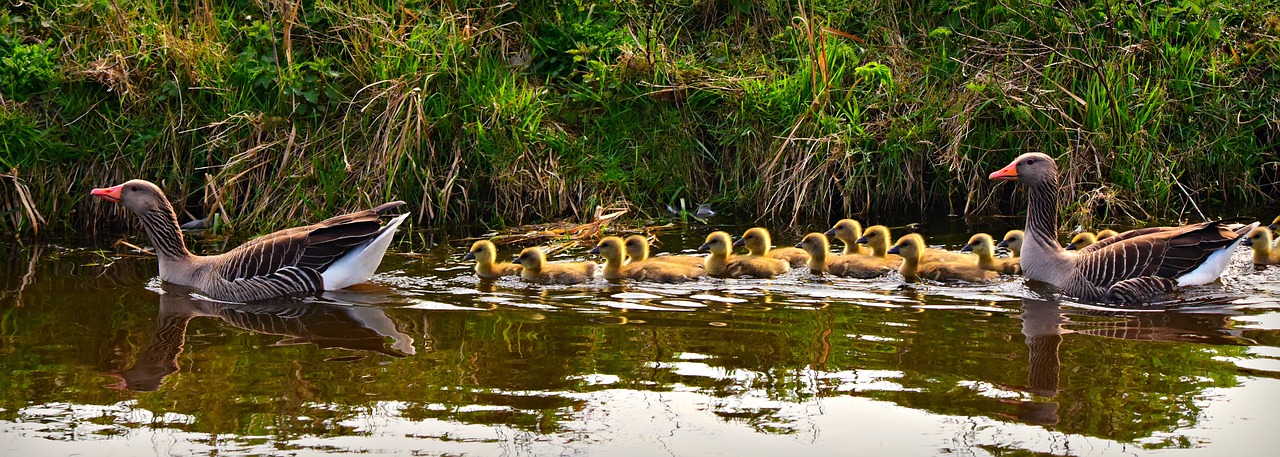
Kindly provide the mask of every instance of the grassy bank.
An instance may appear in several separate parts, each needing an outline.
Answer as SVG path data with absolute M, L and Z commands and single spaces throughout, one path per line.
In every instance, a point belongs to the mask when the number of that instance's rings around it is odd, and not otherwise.
M 1078 219 L 1148 217 L 1153 207 L 1194 213 L 1194 207 L 1255 204 L 1275 199 L 1280 132 L 1280 2 L 1131 2 L 751 1 L 567 2 L 213 1 L 49 1 L 11 5 L 0 14 L 0 217 L 12 232 L 85 231 L 123 225 L 123 213 L 86 198 L 88 189 L 139 177 L 156 181 L 196 217 L 220 207 L 238 230 L 261 231 L 391 199 L 407 200 L 422 226 L 478 221 L 498 225 L 585 214 L 597 204 L 623 204 L 648 212 L 681 198 L 776 221 L 936 209 L 962 213 L 1011 212 L 1022 207 L 1009 185 L 996 187 L 984 177 L 1022 151 L 1039 150 L 1064 157 L 1069 213 Z

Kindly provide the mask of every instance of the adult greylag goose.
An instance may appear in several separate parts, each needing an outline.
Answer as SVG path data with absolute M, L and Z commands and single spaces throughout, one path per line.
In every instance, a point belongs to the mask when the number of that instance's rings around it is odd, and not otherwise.
M 341 289 L 367 281 L 377 269 L 398 226 L 408 217 L 408 213 L 392 218 L 383 226 L 378 219 L 404 204 L 399 201 L 387 203 L 372 209 L 333 217 L 312 225 L 282 230 L 253 239 L 223 254 L 207 256 L 194 255 L 187 250 L 173 208 L 157 186 L 145 180 L 131 180 L 113 187 L 93 189 L 90 195 L 123 205 L 138 216 L 144 230 L 156 249 L 160 279 L 165 282 L 197 288 L 208 297 L 224 301 L 252 301 L 289 294 Z
M 1096 243 L 1099 239 L 1091 232 L 1082 232 L 1075 235 L 1071 240 L 1064 248 L 1066 250 L 1082 250 L 1087 247 Z
M 747 230 L 742 237 L 733 244 L 734 247 L 746 247 L 750 256 L 762 256 L 786 261 L 790 267 L 797 267 L 805 265 L 809 259 L 808 253 L 795 247 L 772 248 L 771 237 L 767 229 L 756 227 Z
M 831 236 L 841 241 L 844 245 L 842 255 L 865 255 L 870 254 L 868 250 L 863 248 L 857 241 L 863 234 L 863 229 L 861 225 L 858 221 L 851 219 L 842 219 L 836 223 L 833 227 L 824 233 L 824 235 Z
M 1273 243 L 1273 232 L 1266 227 L 1259 227 L 1252 230 L 1243 245 L 1252 247 L 1253 252 L 1252 256 L 1254 265 L 1271 265 L 1280 264 L 1280 250 L 1275 250 Z
M 541 284 L 577 284 L 589 281 L 595 277 L 599 266 L 593 262 L 562 262 L 550 263 L 546 262 L 545 253 L 538 247 L 524 248 L 512 263 L 521 266 L 520 277 L 527 282 Z
M 613 281 L 627 279 L 672 283 L 688 281 L 707 274 L 703 266 L 690 266 L 677 263 L 648 260 L 632 261 L 624 265 L 625 251 L 624 242 L 620 237 L 610 236 L 601 239 L 588 253 L 597 254 L 605 259 L 602 275 L 605 279 Z
M 705 259 L 699 256 L 665 255 L 650 257 L 650 245 L 647 237 L 643 235 L 633 235 L 626 238 L 624 243 L 627 257 L 633 262 L 650 261 L 648 260 L 673 263 L 690 266 L 703 267 Z
M 468 253 L 464 256 L 463 260 L 476 260 L 475 271 L 477 276 L 483 279 L 496 279 L 505 276 L 519 275 L 521 271 L 521 266 L 507 262 L 497 262 L 497 248 L 490 240 L 481 240 L 474 242 Z
M 893 270 L 894 262 L 886 258 L 875 257 L 862 255 L 835 255 L 830 253 L 830 246 L 825 234 L 819 233 L 809 233 L 795 246 L 807 252 L 809 260 L 807 264 L 812 274 L 820 275 L 825 272 L 838 276 L 861 278 L 872 278 L 881 276 Z
M 1008 248 L 1011 253 L 1011 258 L 1016 258 L 1020 257 L 1021 248 L 1023 244 L 1024 234 L 1023 230 L 1010 230 L 1005 235 L 1003 239 L 995 246 Z
M 749 276 L 757 278 L 769 278 L 789 271 L 789 264 L 784 260 L 758 256 L 731 256 L 732 242 L 728 233 L 721 231 L 717 231 L 708 235 L 704 244 L 700 246 L 699 251 L 710 252 L 705 261 L 704 266 L 708 275 L 713 276 L 734 278 L 744 276 Z
M 893 259 L 901 259 L 901 256 L 890 255 L 888 251 L 892 242 L 889 229 L 882 225 L 874 225 L 866 229 L 863 233 L 863 237 L 858 239 L 858 243 L 867 244 L 874 257 L 887 257 Z M 970 256 L 955 252 L 925 247 L 921 254 L 921 260 L 926 263 L 942 261 L 951 262 L 975 262 L 975 259 Z
M 941 261 L 926 262 L 921 258 L 926 245 L 922 236 L 914 233 L 902 236 L 889 253 L 901 255 L 904 260 L 899 267 L 899 271 L 907 281 L 913 281 L 923 278 L 938 281 L 951 281 L 984 282 L 995 280 L 999 277 L 999 273 L 981 268 L 976 262 L 968 261 L 961 262 Z
M 977 256 L 978 260 L 977 265 L 984 270 L 994 271 L 1003 274 L 1017 274 L 1022 273 L 1019 264 L 1019 259 L 1015 258 L 1003 259 L 998 259 L 994 257 L 994 246 L 992 237 L 985 233 L 979 233 L 972 236 L 966 245 L 962 247 L 961 252 L 972 252 Z
M 1211 221 L 1177 227 L 1162 227 L 1134 230 L 1103 240 L 1077 254 L 1063 250 L 1057 240 L 1058 174 L 1057 165 L 1050 156 L 1039 153 L 1029 153 L 1020 156 L 1004 168 L 990 174 L 991 179 L 1017 181 L 1027 187 L 1029 200 L 1021 265 L 1025 278 L 1052 284 L 1070 296 L 1086 300 L 1125 303 L 1148 301 L 1181 286 L 1204 284 L 1216 280 L 1226 268 L 1234 251 L 1258 223 L 1233 229 L 1222 221 Z

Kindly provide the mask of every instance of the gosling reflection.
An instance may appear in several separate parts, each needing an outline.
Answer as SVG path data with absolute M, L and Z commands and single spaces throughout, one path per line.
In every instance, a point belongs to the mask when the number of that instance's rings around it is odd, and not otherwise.
M 166 285 L 164 294 L 160 295 L 156 327 L 150 344 L 143 349 L 134 365 L 114 375 L 122 381 L 113 388 L 137 391 L 156 391 L 167 376 L 179 370 L 177 359 L 183 351 L 188 324 L 195 317 L 211 317 L 219 319 L 232 326 L 252 332 L 285 336 L 276 346 L 304 344 L 314 344 L 322 348 L 342 348 L 379 353 L 394 357 L 403 357 L 415 354 L 412 337 L 398 329 L 396 324 L 378 307 L 311 302 L 283 299 L 243 304 L 218 302 L 195 298 L 185 289 Z M 393 340 L 389 347 L 385 341 L 389 336 Z

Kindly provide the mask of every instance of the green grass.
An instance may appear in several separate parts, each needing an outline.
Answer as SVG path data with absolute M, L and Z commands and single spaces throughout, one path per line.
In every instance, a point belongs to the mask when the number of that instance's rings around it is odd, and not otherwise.
M 1061 158 L 1070 224 L 1106 219 L 1168 217 L 1181 209 L 1254 205 L 1274 201 L 1280 98 L 1280 3 L 1199 0 L 1078 3 L 977 1 L 672 2 L 590 1 L 503 4 L 411 1 L 196 2 L 50 0 L 13 6 L 0 14 L 0 163 L 8 184 L 0 189 L 0 224 L 16 233 L 36 228 L 16 189 L 25 183 L 33 207 L 51 231 L 85 231 L 122 225 L 124 215 L 86 197 L 88 189 L 139 177 L 155 181 L 198 217 L 220 202 L 235 229 L 257 232 L 393 199 L 407 200 L 421 227 L 481 222 L 500 225 L 586 215 L 597 204 L 629 205 L 644 213 L 678 201 L 713 202 L 721 212 L 782 221 L 930 213 L 1011 213 L 1023 204 L 1008 186 L 996 187 L 984 177 L 1023 151 L 1042 150 Z

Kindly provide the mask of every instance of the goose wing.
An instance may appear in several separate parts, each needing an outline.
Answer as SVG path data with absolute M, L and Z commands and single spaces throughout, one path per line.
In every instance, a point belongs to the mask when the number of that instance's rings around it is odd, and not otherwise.
M 1119 238 L 1097 248 L 1082 252 L 1077 262 L 1077 267 L 1086 279 L 1096 286 L 1105 287 L 1123 280 L 1145 276 L 1155 276 L 1165 278 L 1176 278 L 1195 270 L 1213 254 L 1232 245 L 1242 234 L 1232 230 L 1219 221 L 1213 221 L 1177 227 L 1163 227 L 1131 231 L 1112 238 Z
M 372 209 L 336 216 L 312 225 L 281 230 L 252 240 L 220 256 L 217 271 L 225 279 L 230 280 L 255 278 L 270 275 L 284 268 L 289 267 L 322 271 L 350 250 L 377 236 L 383 228 L 378 217 L 404 202 L 391 202 Z

